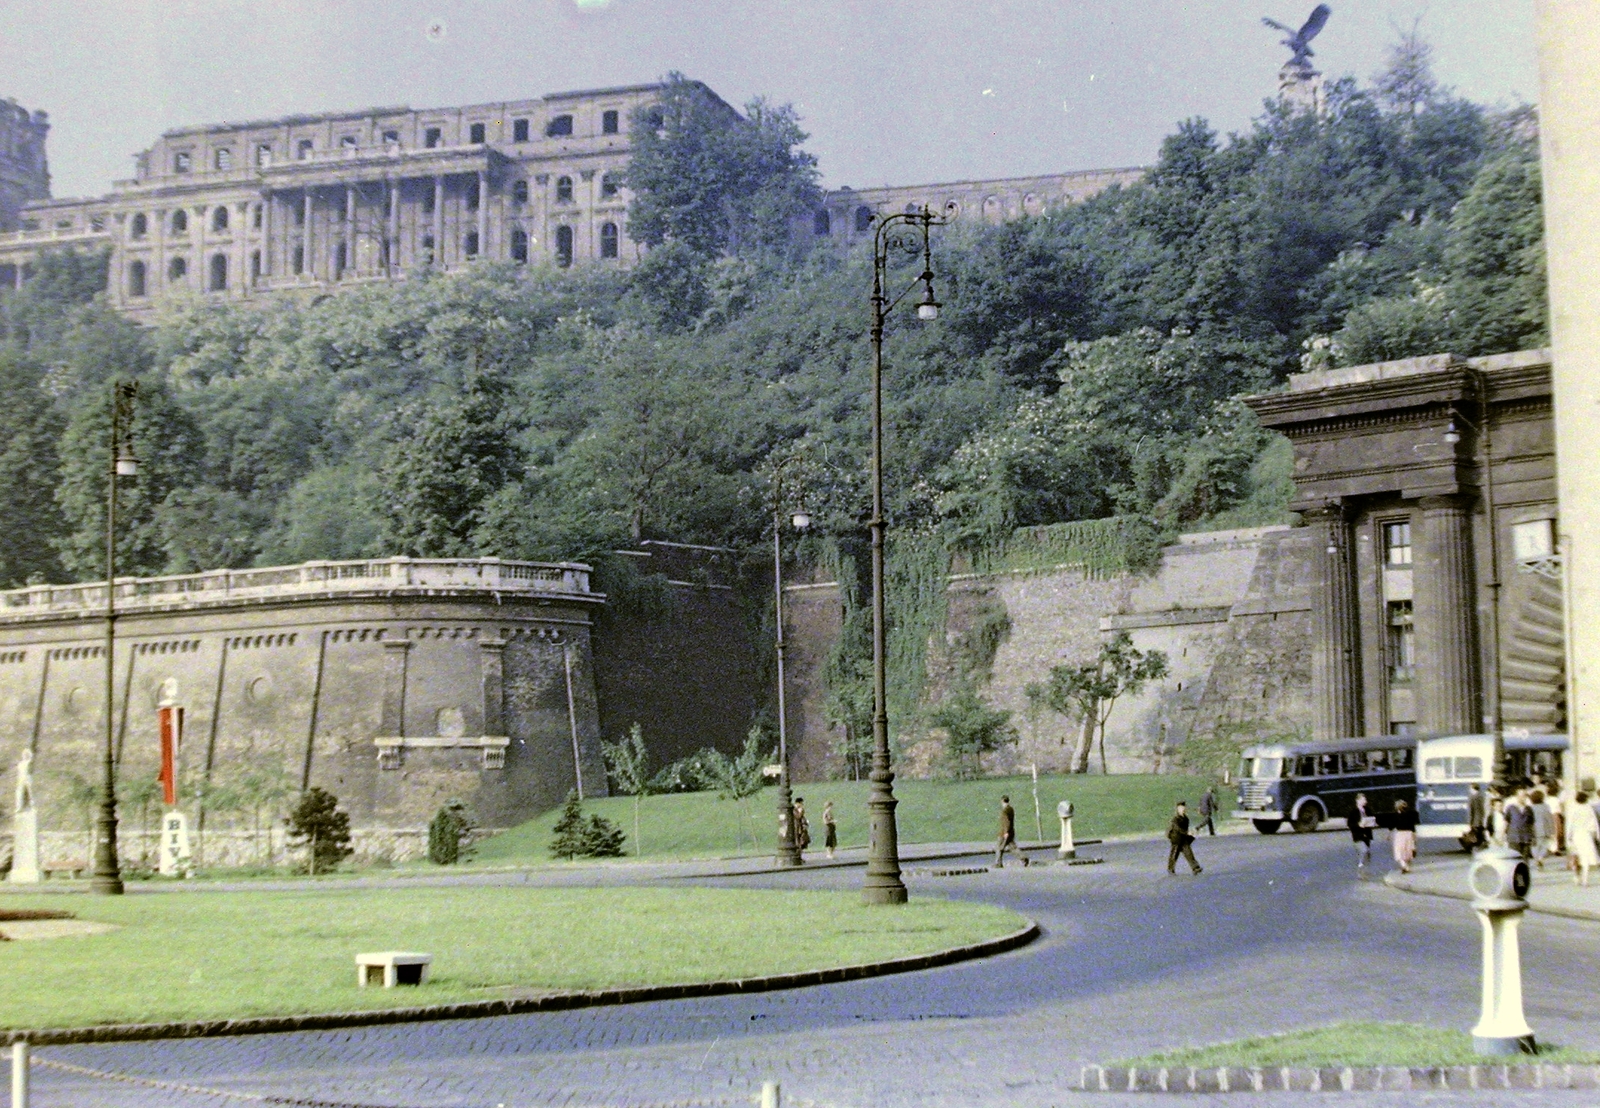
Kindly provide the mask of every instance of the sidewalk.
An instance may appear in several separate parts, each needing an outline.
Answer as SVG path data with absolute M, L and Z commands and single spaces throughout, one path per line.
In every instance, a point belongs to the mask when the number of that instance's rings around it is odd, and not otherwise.
M 1600 922 L 1600 879 L 1587 888 L 1574 885 L 1572 874 L 1563 868 L 1566 858 L 1550 858 L 1544 870 L 1532 869 L 1533 882 L 1528 895 L 1529 910 L 1571 918 Z M 1464 855 L 1438 860 L 1420 861 L 1409 875 L 1391 871 L 1384 879 L 1386 885 L 1403 891 L 1469 901 L 1474 899 L 1468 885 L 1468 858 Z

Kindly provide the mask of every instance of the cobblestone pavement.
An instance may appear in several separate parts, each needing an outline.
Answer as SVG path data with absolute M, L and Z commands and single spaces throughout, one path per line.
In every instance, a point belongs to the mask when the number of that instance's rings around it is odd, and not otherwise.
M 1595 1103 L 1594 1093 L 1539 1092 L 1179 1095 L 1074 1093 L 1080 1067 L 1159 1049 L 1353 1018 L 1399 1020 L 1468 1028 L 1476 1019 L 1478 924 L 1466 905 L 1355 881 L 1348 837 L 1336 832 L 1309 836 L 1233 837 L 1197 843 L 1205 875 L 1167 877 L 1163 843 L 1109 844 L 1103 866 L 1009 868 L 977 876 L 909 878 L 913 895 L 944 895 L 1003 903 L 1039 920 L 1046 935 L 1031 946 L 993 959 L 904 975 L 794 991 L 501 1018 L 291 1035 L 40 1049 L 41 1060 L 216 1091 L 217 1095 L 120 1082 L 42 1067 L 35 1070 L 37 1108 L 61 1105 L 182 1108 L 246 1103 L 242 1096 L 426 1108 L 743 1105 L 752 1103 L 765 1079 L 782 1082 L 785 1104 L 823 1108 L 1042 1108 L 1049 1105 L 1430 1105 L 1557 1106 Z M 1532 915 L 1523 926 L 1527 1014 L 1542 1040 L 1600 1049 L 1594 985 L 1600 978 L 1600 924 Z M 859 869 L 716 879 L 715 884 L 855 888 Z

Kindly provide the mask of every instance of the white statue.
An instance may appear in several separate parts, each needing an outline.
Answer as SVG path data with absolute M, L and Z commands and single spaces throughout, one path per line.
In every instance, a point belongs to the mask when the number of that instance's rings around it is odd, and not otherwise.
M 13 857 L 9 880 L 14 883 L 36 883 L 40 880 L 38 826 L 33 789 L 31 766 L 33 753 L 25 749 L 17 765 L 14 798 L 13 835 Z

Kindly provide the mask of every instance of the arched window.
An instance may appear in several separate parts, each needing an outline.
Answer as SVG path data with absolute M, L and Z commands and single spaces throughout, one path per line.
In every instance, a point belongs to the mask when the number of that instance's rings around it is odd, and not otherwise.
M 227 230 L 229 224 L 229 214 L 227 206 L 219 206 L 212 212 L 212 230 L 217 231 Z
M 334 262 L 334 276 L 336 280 L 342 278 L 348 264 L 348 249 L 345 243 L 341 242 L 336 246 Z
M 305 253 L 303 245 L 296 245 L 293 250 L 292 255 L 292 272 L 296 275 L 304 274 L 305 264 Z
M 607 222 L 600 227 L 600 258 L 613 259 L 619 257 L 619 233 L 617 223 Z
M 830 213 L 825 209 L 821 209 L 814 213 L 813 222 L 813 234 L 820 236 L 831 234 L 831 220 Z
M 228 288 L 228 260 L 225 254 L 219 253 L 213 255 L 209 264 L 209 276 L 208 287 L 210 291 L 222 291 Z
M 252 228 L 256 230 L 262 229 L 263 223 L 263 205 L 257 202 L 252 209 Z
M 527 180 L 519 180 L 513 183 L 513 202 L 521 204 L 527 202 L 529 198 L 529 186 Z
M 180 208 L 173 213 L 171 220 L 171 229 L 174 234 L 185 234 L 188 229 L 188 216 L 186 210 Z
M 476 231 L 470 231 L 465 234 L 463 241 L 463 249 L 466 256 L 471 257 L 478 255 L 480 245 L 479 241 L 479 237 Z
M 917 214 L 920 210 L 920 206 L 913 202 L 905 204 L 904 211 L 907 214 Z
M 260 250 L 256 250 L 251 252 L 250 265 L 251 281 L 252 285 L 259 285 L 262 275 L 262 254 Z
M 432 235 L 424 235 L 421 240 L 422 260 L 424 264 L 432 265 L 435 261 L 435 242 Z
M 518 228 L 513 228 L 511 236 L 511 255 L 513 260 L 520 263 L 525 263 L 528 259 L 529 237 L 525 230 Z
M 874 214 L 872 209 L 866 205 L 861 205 L 855 210 L 854 219 L 854 228 L 857 233 L 865 232 L 871 229 Z
M 557 179 L 556 188 L 556 202 L 561 203 L 572 203 L 574 195 L 572 178 L 568 176 L 562 176 Z
M 620 191 L 621 181 L 619 174 L 609 172 L 601 175 L 601 197 L 607 199 L 616 197 Z
M 184 257 L 175 257 L 170 260 L 168 267 L 168 281 L 174 283 L 184 280 L 187 274 L 187 263 Z
M 231 170 L 232 160 L 232 152 L 230 148 L 218 148 L 214 153 L 214 166 L 217 171 L 225 172 Z
M 551 137 L 564 136 L 569 136 L 573 134 L 573 115 L 559 115 L 552 118 L 547 125 L 546 134 Z
M 148 222 L 145 213 L 136 213 L 132 218 L 130 228 L 131 237 L 136 238 L 141 238 L 145 237 L 148 231 Z
M 1003 219 L 1003 211 L 1000 199 L 994 196 L 989 196 L 984 199 L 982 207 L 984 218 L 992 222 Z
M 574 243 L 573 229 L 569 226 L 561 225 L 556 229 L 556 248 L 558 265 L 562 267 L 570 267 L 573 261 Z
M 147 267 L 143 261 L 133 261 L 130 265 L 128 271 L 128 295 L 133 298 L 141 298 L 147 295 L 146 282 Z

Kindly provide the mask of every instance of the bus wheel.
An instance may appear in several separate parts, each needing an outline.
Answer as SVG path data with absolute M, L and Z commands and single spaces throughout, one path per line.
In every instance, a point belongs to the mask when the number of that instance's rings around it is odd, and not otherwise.
M 1252 822 L 1256 830 L 1260 833 L 1266 835 L 1274 834 L 1281 828 L 1282 820 L 1262 819 L 1254 819 Z
M 1314 803 L 1306 803 L 1300 810 L 1293 821 L 1294 830 L 1298 833 L 1307 833 L 1314 832 L 1323 820 L 1323 814 L 1320 806 Z

